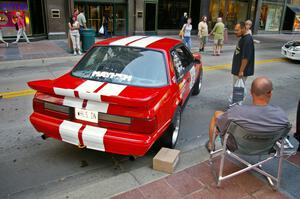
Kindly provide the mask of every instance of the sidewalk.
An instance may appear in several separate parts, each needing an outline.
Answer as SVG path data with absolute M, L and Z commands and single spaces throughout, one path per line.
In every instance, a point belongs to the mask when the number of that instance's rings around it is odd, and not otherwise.
M 244 199 L 271 199 L 300 198 L 299 184 L 300 176 L 300 151 L 297 154 L 284 160 L 281 186 L 279 191 L 273 191 L 265 179 L 260 176 L 254 175 L 249 172 L 245 173 L 222 182 L 221 187 L 217 189 L 208 161 L 203 162 L 191 167 L 185 169 L 179 172 L 126 192 L 113 197 L 113 199 L 128 199 L 143 198 L 148 199 L 153 198 L 176 199 L 174 198 L 197 199 L 235 199 L 239 198 Z M 224 174 L 236 171 L 239 167 L 235 164 L 228 160 L 226 160 L 224 168 Z M 278 163 L 273 162 L 271 168 Z M 219 163 L 219 159 L 214 161 Z
M 40 41 L 32 42 L 29 44 L 22 42 L 15 44 L 10 43 L 8 48 L 5 47 L 4 44 L 0 44 L 0 61 L 30 60 L 31 59 L 45 59 L 57 57 L 63 58 L 70 57 L 74 57 L 68 50 L 67 40 L 44 40 Z M 258 47 L 268 45 L 272 45 L 276 44 L 280 46 L 287 41 L 292 40 L 300 40 L 300 34 L 261 34 L 259 35 L 255 35 L 254 38 L 261 41 L 261 44 L 257 45 Z M 233 51 L 238 40 L 234 35 L 229 35 L 227 41 L 225 41 L 223 50 L 226 51 L 228 50 Z M 192 35 L 192 51 L 194 52 L 198 51 L 199 41 L 198 37 L 196 35 Z M 210 36 L 207 46 L 206 51 L 208 52 L 212 51 L 213 41 Z M 172 37 L 178 39 L 178 35 L 166 35 L 166 37 Z M 97 38 L 96 38 L 96 41 L 102 40 Z M 158 36 L 163 36 L 162 34 Z

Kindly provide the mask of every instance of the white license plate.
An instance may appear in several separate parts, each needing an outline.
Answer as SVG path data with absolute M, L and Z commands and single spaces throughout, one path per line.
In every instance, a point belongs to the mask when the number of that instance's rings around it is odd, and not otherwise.
M 75 108 L 75 118 L 81 120 L 87 121 L 95 123 L 98 123 L 98 112 L 94 111 L 85 110 L 83 109 Z

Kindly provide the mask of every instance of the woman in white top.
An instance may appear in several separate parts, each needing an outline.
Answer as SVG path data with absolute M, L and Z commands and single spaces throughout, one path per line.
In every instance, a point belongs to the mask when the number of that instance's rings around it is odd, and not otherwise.
M 70 34 L 73 46 L 74 54 L 75 55 L 77 55 L 77 51 L 80 56 L 82 54 L 80 50 L 80 36 L 79 31 L 80 27 L 79 23 L 74 15 L 70 20 L 69 24 Z
M 183 40 L 186 46 L 190 49 L 191 49 L 192 44 L 191 37 L 191 33 L 192 27 L 191 22 L 191 18 L 188 18 L 186 25 L 185 23 L 182 29 L 183 33 L 184 33 L 182 37 Z

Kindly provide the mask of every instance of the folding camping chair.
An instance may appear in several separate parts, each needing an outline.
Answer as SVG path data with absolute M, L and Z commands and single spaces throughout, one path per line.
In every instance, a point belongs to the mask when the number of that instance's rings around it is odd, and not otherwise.
M 209 161 L 214 175 L 216 176 L 217 186 L 220 186 L 222 181 L 240 174 L 250 170 L 254 170 L 266 177 L 273 189 L 278 189 L 280 184 L 281 173 L 282 165 L 282 161 L 284 149 L 284 144 L 279 144 L 284 142 L 284 140 L 291 128 L 291 124 L 288 124 L 286 128 L 281 129 L 280 131 L 274 132 L 253 132 L 247 131 L 235 123 L 231 122 L 223 138 L 223 145 L 221 149 L 212 151 L 210 153 L 210 157 Z M 223 177 L 224 162 L 227 155 L 233 158 L 243 164 L 247 167 L 237 171 Z M 262 164 L 263 164 L 275 158 L 278 158 L 278 163 L 277 176 L 273 176 L 262 169 Z M 252 164 L 237 155 L 259 156 L 259 159 L 257 163 Z M 212 160 L 220 155 L 221 155 L 220 167 L 218 176 L 216 174 Z M 264 159 L 261 157 L 266 155 L 268 156 Z M 275 187 L 273 181 L 277 182 Z

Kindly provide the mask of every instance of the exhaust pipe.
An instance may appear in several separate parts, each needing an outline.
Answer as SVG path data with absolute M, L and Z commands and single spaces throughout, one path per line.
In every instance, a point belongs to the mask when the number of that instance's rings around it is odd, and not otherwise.
M 44 141 L 45 140 L 49 137 L 44 134 L 42 134 L 41 137 Z

